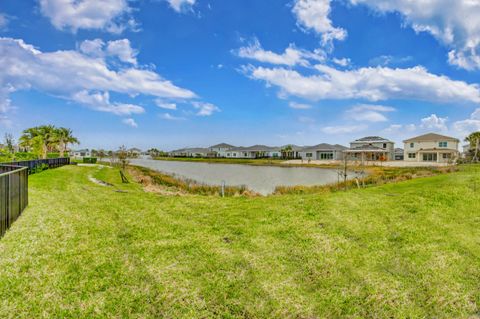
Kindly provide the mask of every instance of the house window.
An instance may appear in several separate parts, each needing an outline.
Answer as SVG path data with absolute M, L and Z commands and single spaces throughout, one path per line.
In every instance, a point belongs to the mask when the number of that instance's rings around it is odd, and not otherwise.
M 386 149 L 387 148 L 387 144 L 385 143 L 383 143 L 383 148 Z
M 413 159 L 417 158 L 416 157 L 416 154 L 414 153 L 408 153 L 408 158 Z
M 414 142 L 410 143 L 410 148 L 414 148 L 414 143 L 412 143 Z
M 313 157 L 313 154 L 311 153 L 306 153 L 306 157 L 310 157 L 309 158 Z
M 227 153 L 227 157 L 230 157 L 230 153 Z
M 439 147 L 447 147 L 447 142 L 439 142 Z
M 448 159 L 452 156 L 449 156 L 452 154 L 448 153 L 443 153 L 443 159 Z
M 333 152 L 327 152 L 325 153 L 320 153 L 320 159 L 325 160 L 329 160 L 333 159 Z

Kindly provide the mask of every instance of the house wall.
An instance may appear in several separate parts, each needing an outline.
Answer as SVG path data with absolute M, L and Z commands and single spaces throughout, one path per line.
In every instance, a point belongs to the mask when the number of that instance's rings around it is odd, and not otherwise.
M 423 161 L 423 157 L 417 153 L 423 149 L 436 149 L 432 153 L 438 152 L 442 155 L 442 149 L 445 150 L 445 149 L 449 150 L 453 149 L 458 151 L 459 142 L 453 141 L 446 141 L 440 140 L 436 141 L 417 142 L 410 142 L 404 143 L 404 160 L 412 162 Z M 447 147 L 440 147 L 439 142 L 447 142 Z M 442 158 L 439 158 L 439 161 L 442 162 L 449 161 Z M 415 158 L 411 158 L 408 154 L 416 154 Z M 459 155 L 457 153 L 455 156 Z
M 328 153 L 332 154 L 332 160 L 342 160 L 343 158 L 343 151 L 341 150 L 318 150 L 314 149 L 312 150 L 307 150 L 298 152 L 299 157 L 304 160 L 309 160 L 307 159 L 316 160 L 330 160 L 328 159 L 322 158 L 321 154 L 324 153 L 324 154 L 328 154 Z M 307 155 L 311 155 L 312 156 L 307 156 Z
M 216 153 L 217 155 L 217 157 L 227 157 L 227 154 L 230 149 L 231 148 L 211 148 L 211 151 Z
M 365 145 L 369 145 L 377 147 L 386 149 L 387 154 L 387 160 L 392 161 L 395 159 L 395 150 L 394 143 L 392 142 L 351 142 L 350 144 L 351 148 L 357 147 Z M 386 148 L 384 146 L 384 144 L 386 144 Z

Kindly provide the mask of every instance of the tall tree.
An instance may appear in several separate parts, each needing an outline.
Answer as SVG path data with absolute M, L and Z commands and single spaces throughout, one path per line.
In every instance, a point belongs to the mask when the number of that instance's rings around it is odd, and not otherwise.
M 75 137 L 74 138 L 72 130 L 67 128 L 61 127 L 55 129 L 55 139 L 58 144 L 59 151 L 60 153 L 60 157 L 64 157 L 65 152 L 68 148 L 69 143 L 70 144 L 79 144 L 79 140 Z
M 9 152 L 13 154 L 15 151 L 14 144 L 15 142 L 12 134 L 8 133 L 6 133 L 4 137 L 4 139 L 5 145 L 8 151 Z
M 52 125 L 44 125 L 31 128 L 24 130 L 20 139 L 20 145 L 32 149 L 36 153 L 42 157 L 40 158 L 46 159 L 48 151 L 57 146 L 56 131 L 55 127 Z
M 468 135 L 465 139 L 465 141 L 470 143 L 470 150 L 474 152 L 474 154 L 472 160 L 473 162 L 477 162 L 480 149 L 480 131 L 479 131 L 471 133 L 469 136 Z

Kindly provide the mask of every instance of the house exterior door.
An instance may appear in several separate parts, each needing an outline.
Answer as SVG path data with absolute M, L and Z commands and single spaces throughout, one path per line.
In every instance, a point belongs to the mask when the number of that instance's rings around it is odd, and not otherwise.
M 437 154 L 435 153 L 424 153 L 423 156 L 423 161 L 432 162 L 437 162 Z

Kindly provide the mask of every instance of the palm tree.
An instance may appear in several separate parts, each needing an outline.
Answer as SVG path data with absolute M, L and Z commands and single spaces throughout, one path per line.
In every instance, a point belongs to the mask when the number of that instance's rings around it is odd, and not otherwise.
M 60 153 L 60 157 L 64 157 L 64 153 L 68 148 L 68 144 L 79 144 L 79 140 L 75 137 L 74 138 L 72 130 L 67 128 L 61 127 L 55 129 L 55 139 L 58 144 L 59 151 Z
M 55 127 L 52 125 L 43 125 L 24 130 L 20 139 L 20 145 L 27 148 L 32 149 L 36 153 L 42 157 L 40 158 L 46 159 L 48 151 L 56 147 L 57 144 L 55 134 Z
M 480 145 L 480 130 L 479 132 L 475 132 L 471 133 L 468 137 L 465 138 L 465 141 L 470 143 L 470 150 L 474 150 L 474 155 L 472 159 L 473 162 L 477 162 L 478 160 L 478 156 Z

